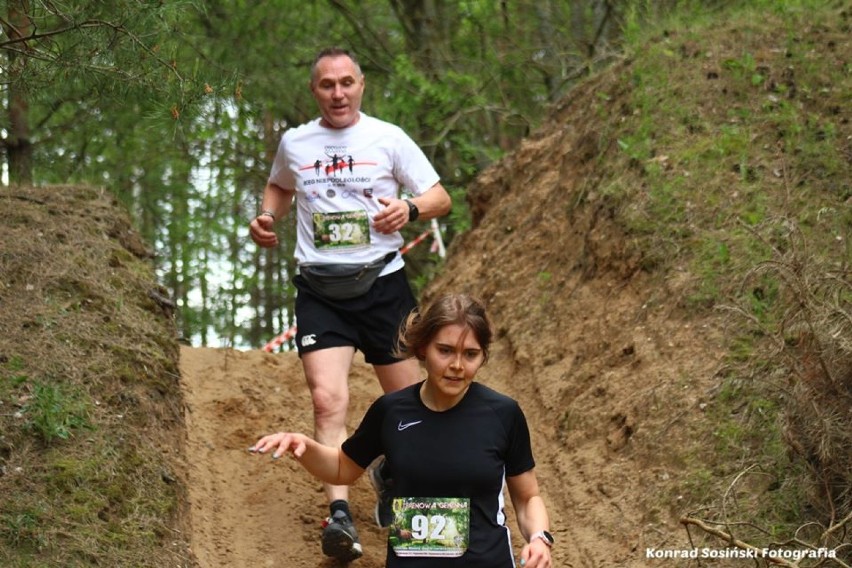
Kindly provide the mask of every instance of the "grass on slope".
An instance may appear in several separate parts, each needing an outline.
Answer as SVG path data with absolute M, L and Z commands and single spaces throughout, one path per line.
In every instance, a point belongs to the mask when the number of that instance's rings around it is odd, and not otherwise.
M 0 196 L 0 442 L 0 564 L 5 567 L 80 566 L 184 566 L 188 542 L 180 531 L 182 486 L 179 455 L 183 419 L 177 367 L 177 344 L 168 302 L 162 300 L 146 250 L 130 228 L 128 218 L 103 191 L 76 187 L 20 188 L 3 188 Z
M 676 269 L 693 277 L 691 293 L 681 301 L 683 310 L 719 310 L 729 316 L 729 360 L 722 389 L 706 412 L 716 427 L 693 457 L 692 499 L 705 507 L 692 518 L 708 529 L 763 545 L 796 537 L 819 546 L 837 547 L 843 559 L 852 556 L 852 363 L 852 132 L 850 117 L 852 85 L 852 10 L 847 2 L 761 2 L 711 15 L 699 8 L 676 14 L 667 24 L 648 29 L 638 24 L 628 25 L 629 74 L 621 78 L 628 101 L 617 120 L 609 119 L 604 144 L 616 143 L 619 157 L 604 164 L 610 174 L 603 190 L 648 268 L 667 275 Z M 598 113 L 607 107 L 608 93 L 601 93 Z

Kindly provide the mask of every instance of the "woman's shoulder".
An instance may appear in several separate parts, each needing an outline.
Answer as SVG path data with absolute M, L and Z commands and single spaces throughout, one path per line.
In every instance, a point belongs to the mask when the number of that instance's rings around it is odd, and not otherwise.
M 416 383 L 399 390 L 384 394 L 379 398 L 384 404 L 392 406 L 397 403 L 404 401 L 408 401 L 417 396 L 418 391 L 423 381 L 419 381 Z
M 519 406 L 516 400 L 511 397 L 496 390 L 486 385 L 479 382 L 473 382 L 470 386 L 471 392 L 480 400 L 494 406 L 506 408 L 514 408 Z

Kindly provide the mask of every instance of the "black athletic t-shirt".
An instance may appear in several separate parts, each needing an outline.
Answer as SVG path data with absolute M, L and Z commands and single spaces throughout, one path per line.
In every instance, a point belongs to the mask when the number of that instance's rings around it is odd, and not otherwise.
M 505 526 L 503 487 L 504 479 L 532 470 L 535 464 L 532 454 L 529 431 L 525 417 L 516 401 L 475 381 L 457 406 L 443 412 L 432 411 L 422 403 L 419 393 L 421 383 L 381 397 L 370 408 L 355 433 L 343 443 L 342 450 L 364 469 L 378 456 L 385 455 L 393 482 L 393 497 L 460 497 L 470 499 L 470 540 L 468 549 L 461 557 L 398 557 L 388 544 L 387 568 L 427 568 L 463 566 L 467 568 L 513 568 L 514 564 L 508 527 Z

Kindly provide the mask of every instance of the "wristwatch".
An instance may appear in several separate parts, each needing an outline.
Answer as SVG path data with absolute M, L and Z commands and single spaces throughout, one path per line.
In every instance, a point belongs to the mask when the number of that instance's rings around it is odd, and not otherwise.
M 554 539 L 550 532 L 543 530 L 531 535 L 529 541 L 531 544 L 533 540 L 541 538 L 545 543 L 548 547 L 552 547 L 554 543 Z
M 406 203 L 408 204 L 409 210 L 409 222 L 413 222 L 417 220 L 419 216 L 419 210 L 415 204 L 411 200 L 405 199 Z

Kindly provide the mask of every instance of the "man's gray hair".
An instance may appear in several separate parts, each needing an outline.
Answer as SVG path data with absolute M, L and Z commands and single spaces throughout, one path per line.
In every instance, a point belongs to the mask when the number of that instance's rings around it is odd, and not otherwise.
M 335 57 L 344 56 L 350 58 L 354 65 L 359 76 L 363 75 L 360 65 L 355 55 L 347 49 L 338 47 L 329 47 L 321 50 L 316 56 L 312 65 L 311 72 L 311 82 L 313 83 L 316 77 L 317 68 L 320 60 L 326 57 Z

